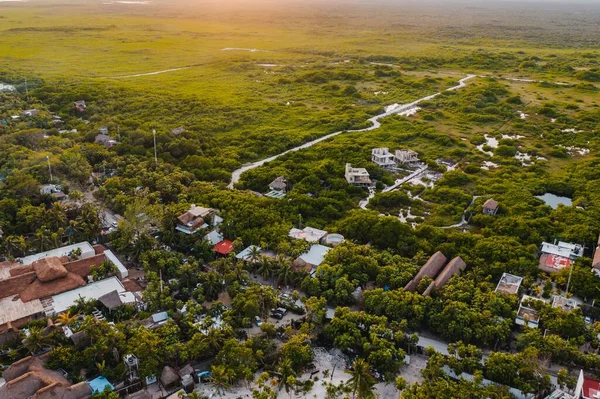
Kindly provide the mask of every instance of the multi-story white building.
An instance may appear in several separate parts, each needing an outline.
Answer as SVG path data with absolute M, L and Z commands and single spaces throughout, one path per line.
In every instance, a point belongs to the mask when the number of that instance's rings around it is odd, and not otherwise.
M 350 163 L 346 163 L 345 172 L 345 177 L 348 183 L 353 185 L 362 187 L 366 187 L 371 185 L 371 180 L 368 171 L 364 168 L 353 168 Z
M 390 168 L 396 166 L 394 154 L 390 153 L 389 148 L 373 148 L 372 151 L 372 161 L 382 168 Z

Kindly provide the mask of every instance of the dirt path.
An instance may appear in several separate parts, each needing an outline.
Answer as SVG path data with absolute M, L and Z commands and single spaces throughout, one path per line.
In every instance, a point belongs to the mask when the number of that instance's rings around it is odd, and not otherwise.
M 239 181 L 242 174 L 247 171 L 261 166 L 278 158 L 288 153 L 311 147 L 316 144 L 346 132 L 361 132 L 375 130 L 381 126 L 380 119 L 393 115 L 405 115 L 413 113 L 417 109 L 420 102 L 429 100 L 438 96 L 442 93 L 440 92 L 421 98 L 409 104 L 393 104 L 386 107 L 384 112 L 367 120 L 373 124 L 368 128 L 353 130 L 345 130 L 331 133 L 309 142 L 256 162 L 243 165 L 242 167 L 232 172 L 231 181 L 227 188 L 233 189 L 234 185 Z M 459 89 L 466 86 L 465 82 L 477 76 L 475 75 L 469 75 L 459 80 L 459 84 L 446 90 L 451 91 Z
M 188 67 L 183 67 L 164 70 L 137 74 L 125 75 L 106 77 L 104 78 L 111 79 L 116 79 L 129 78 L 136 77 L 151 76 L 156 75 L 188 69 L 193 68 L 192 66 L 186 66 Z

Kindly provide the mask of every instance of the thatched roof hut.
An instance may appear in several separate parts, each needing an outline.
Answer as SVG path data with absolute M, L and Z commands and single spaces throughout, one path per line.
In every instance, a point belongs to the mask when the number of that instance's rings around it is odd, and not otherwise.
M 122 305 L 122 302 L 119 294 L 117 290 L 114 290 L 110 292 L 98 298 L 98 299 L 107 309 L 112 310 L 117 308 Z

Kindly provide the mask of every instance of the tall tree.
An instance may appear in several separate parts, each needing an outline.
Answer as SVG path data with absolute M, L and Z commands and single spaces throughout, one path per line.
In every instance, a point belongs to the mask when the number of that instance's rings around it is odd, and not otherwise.
M 362 399 L 367 399 L 374 398 L 374 394 L 373 391 L 376 380 L 371 373 L 369 364 L 363 359 L 358 359 L 354 361 L 351 371 L 346 369 L 346 373 L 350 374 L 351 378 L 346 382 L 352 390 L 353 398 Z

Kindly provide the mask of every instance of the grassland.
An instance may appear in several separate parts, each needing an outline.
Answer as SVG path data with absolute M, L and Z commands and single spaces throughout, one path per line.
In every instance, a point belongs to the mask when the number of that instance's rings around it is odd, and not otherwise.
M 35 98 L 65 117 L 72 116 L 71 101 L 82 98 L 88 102 L 87 125 L 72 118 L 69 124 L 79 129 L 78 140 L 90 140 L 101 125 L 120 132 L 118 153 L 152 157 L 151 129 L 157 129 L 160 157 L 193 173 L 197 179 L 226 182 L 230 171 L 246 162 L 274 154 L 330 132 L 366 126 L 365 121 L 391 103 L 409 101 L 445 89 L 467 73 L 489 76 L 535 79 L 546 84 L 498 80 L 511 96 L 518 96 L 522 104 L 505 109 L 486 122 L 478 123 L 450 103 L 459 97 L 466 104 L 473 92 L 445 96 L 427 105 L 419 116 L 410 120 L 390 118 L 381 130 L 367 134 L 351 134 L 335 140 L 354 155 L 348 157 L 361 164 L 368 146 L 412 145 L 429 158 L 444 157 L 480 161 L 485 155 L 474 148 L 484 134 L 502 134 L 510 131 L 523 136 L 519 149 L 549 158 L 544 167 L 557 172 L 573 159 L 549 156 L 553 146 L 588 146 L 591 135 L 559 136 L 539 140 L 533 131 L 575 128 L 577 118 L 596 109 L 598 92 L 594 82 L 581 80 L 581 73 L 599 68 L 597 8 L 575 4 L 567 9 L 556 4 L 537 11 L 535 4 L 508 5 L 443 4 L 385 3 L 369 8 L 358 3 L 296 2 L 281 4 L 277 2 L 156 2 L 137 4 L 61 1 L 34 1 L 26 3 L 0 3 L 0 79 L 23 90 L 26 77 Z M 542 108 L 561 113 L 557 125 L 534 114 Z M 181 125 L 187 131 L 176 138 L 169 131 Z M 532 116 L 529 120 L 518 120 L 518 109 Z M 474 88 L 487 86 L 486 78 L 477 78 Z M 129 76 L 171 70 L 155 75 Z M 537 18 L 525 17 L 536 11 Z

